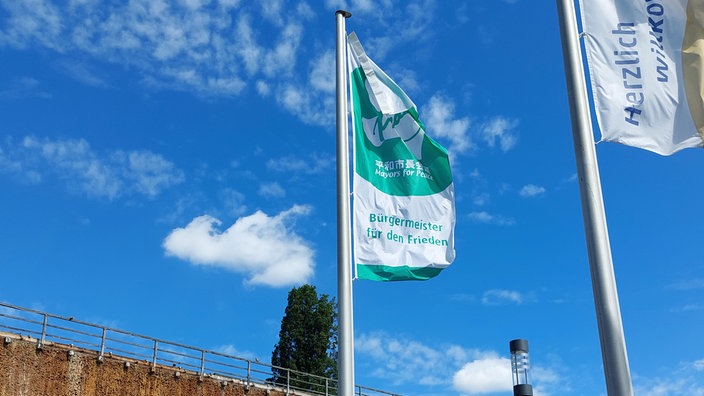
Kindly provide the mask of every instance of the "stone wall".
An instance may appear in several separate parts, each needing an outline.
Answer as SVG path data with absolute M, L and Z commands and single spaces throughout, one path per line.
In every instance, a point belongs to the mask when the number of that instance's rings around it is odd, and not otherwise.
M 201 377 L 197 373 L 186 371 L 175 367 L 153 366 L 150 362 L 133 360 L 114 356 L 105 356 L 99 362 L 96 352 L 78 349 L 67 345 L 55 344 L 47 344 L 38 349 L 36 340 L 9 334 L 0 334 L 0 396 L 266 396 L 284 396 L 285 392 L 260 385 L 247 386 L 240 381 L 209 376 Z

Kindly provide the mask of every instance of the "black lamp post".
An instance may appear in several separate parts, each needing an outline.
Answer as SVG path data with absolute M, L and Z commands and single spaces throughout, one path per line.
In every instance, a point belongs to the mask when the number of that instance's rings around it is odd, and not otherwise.
M 514 396 L 533 396 L 533 392 L 532 387 L 529 383 L 529 373 L 530 369 L 528 341 L 523 339 L 518 339 L 510 341 L 511 362 L 513 381 L 513 386 Z

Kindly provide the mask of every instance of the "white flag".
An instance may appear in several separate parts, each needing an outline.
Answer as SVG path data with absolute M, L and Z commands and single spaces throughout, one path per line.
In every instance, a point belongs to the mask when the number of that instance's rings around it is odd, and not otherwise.
M 406 95 L 365 53 L 355 34 L 348 36 L 348 46 L 355 146 L 354 199 L 354 255 L 358 278 L 385 281 L 408 280 L 424 280 L 435 276 L 454 260 L 454 231 L 455 219 L 454 190 L 447 151 L 427 135 L 414 104 Z
M 580 0 L 580 4 L 587 57 L 597 118 L 603 140 L 616 142 L 652 151 L 662 155 L 669 155 L 684 148 L 703 147 L 704 127 L 704 0 Z

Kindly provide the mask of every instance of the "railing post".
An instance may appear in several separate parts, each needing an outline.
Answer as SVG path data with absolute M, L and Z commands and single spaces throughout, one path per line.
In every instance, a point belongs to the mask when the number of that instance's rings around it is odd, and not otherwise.
M 288 395 L 290 391 L 290 375 L 291 373 L 289 369 L 287 369 L 287 379 L 286 390 L 286 394 Z
M 201 362 L 200 375 L 201 377 L 204 376 L 205 366 L 205 350 L 202 350 Z
M 249 385 L 252 383 L 251 380 L 251 361 L 249 360 L 247 360 L 247 385 Z
M 45 343 L 46 338 L 46 334 L 48 319 L 48 314 L 44 313 L 43 316 L 43 323 L 40 341 L 37 345 L 37 349 L 42 349 Z
M 105 348 L 106 334 L 107 330 L 104 326 L 102 329 L 102 333 L 100 350 L 98 360 L 101 361 L 102 361 L 104 357 Z
M 158 340 L 154 340 L 153 356 L 152 367 L 152 371 L 155 371 L 157 362 Z
M 325 396 L 328 396 L 329 384 L 329 379 L 327 378 L 325 378 Z

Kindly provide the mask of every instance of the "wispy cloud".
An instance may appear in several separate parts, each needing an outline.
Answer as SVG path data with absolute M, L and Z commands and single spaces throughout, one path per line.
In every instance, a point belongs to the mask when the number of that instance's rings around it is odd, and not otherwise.
M 692 367 L 697 371 L 704 371 L 704 358 L 693 362 Z
M 219 193 L 220 201 L 225 210 L 229 215 L 238 217 L 242 215 L 246 212 L 247 208 L 245 204 L 245 195 L 238 191 L 234 190 L 230 188 L 226 188 Z
M 668 285 L 666 286 L 668 289 L 680 291 L 687 291 L 691 290 L 704 289 L 704 278 L 692 278 Z
M 286 193 L 279 183 L 275 182 L 265 183 L 260 184 L 259 190 L 258 192 L 260 196 L 267 198 L 278 198 L 285 197 Z
M 375 367 L 372 371 L 372 375 L 388 380 L 396 384 L 405 383 L 412 383 L 423 385 L 450 384 L 454 371 L 465 363 L 467 359 L 484 355 L 485 352 L 474 350 L 467 350 L 455 345 L 448 345 L 440 347 L 432 347 L 408 338 L 390 335 L 384 332 L 375 332 L 375 333 L 359 335 L 355 341 L 355 348 L 358 353 L 366 355 L 372 359 Z
M 529 184 L 522 187 L 519 193 L 520 197 L 533 197 L 538 196 L 543 194 L 547 191 L 544 187 L 535 185 L 533 184 Z
M 375 61 L 384 60 L 389 52 L 400 42 L 418 42 L 429 41 L 433 39 L 435 30 L 431 28 L 434 20 L 433 16 L 437 8 L 437 0 L 422 0 L 414 2 L 391 0 L 352 0 L 348 1 L 342 0 L 327 0 L 326 5 L 329 10 L 344 9 L 358 17 L 362 17 L 374 25 L 383 24 L 385 34 L 380 36 L 365 36 L 363 43 Z M 386 17 L 391 12 L 404 16 L 390 19 Z M 379 34 L 377 28 L 374 33 Z
M 26 136 L 19 143 L 7 138 L 5 145 L 0 145 L 0 172 L 10 173 L 28 183 L 38 183 L 52 177 L 61 181 L 70 189 L 92 197 L 112 199 L 128 195 L 140 195 L 153 199 L 166 189 L 183 182 L 184 178 L 183 172 L 172 163 L 161 156 L 146 150 L 123 151 L 118 150 L 101 153 L 94 151 L 85 139 L 51 139 Z
M 15 100 L 31 98 L 35 98 L 48 99 L 52 98 L 52 94 L 42 89 L 38 80 L 28 77 L 19 77 L 11 80 L 8 87 L 1 91 L 0 92 L 0 100 Z
M 685 378 L 665 378 L 641 379 L 634 387 L 634 393 L 639 395 L 648 396 L 704 396 L 704 390 L 695 378 L 689 377 Z
M 515 291 L 500 289 L 493 289 L 485 292 L 482 297 L 482 303 L 486 305 L 492 305 L 521 304 L 525 302 L 526 297 L 519 292 Z
M 356 354 L 364 355 L 371 361 L 369 369 L 374 376 L 396 384 L 411 384 L 417 388 L 427 385 L 445 385 L 464 395 L 474 395 L 498 392 L 507 392 L 512 389 L 511 368 L 510 360 L 494 351 L 466 348 L 454 344 L 436 345 L 428 345 L 403 336 L 389 334 L 385 332 L 374 332 L 359 335 L 355 341 Z M 554 369 L 534 366 L 534 382 L 536 387 L 546 390 L 558 388 L 563 380 Z M 549 394 L 544 391 L 538 394 L 545 396 Z M 417 394 L 423 394 L 419 389 Z
M 672 309 L 671 311 L 674 312 L 690 312 L 704 310 L 704 305 L 700 304 L 686 304 Z
M 61 50 L 61 42 L 59 38 L 62 32 L 62 16 L 59 8 L 45 0 L 30 0 L 26 1 L 8 1 L 1 3 L 7 12 L 7 17 L 3 24 L 5 28 L 0 33 L 0 45 L 9 45 L 20 48 L 24 48 L 34 41 L 46 47 L 57 50 Z
M 311 62 L 311 69 L 309 75 L 309 79 L 311 86 L 321 92 L 332 94 L 335 92 L 336 87 L 335 80 L 329 77 L 335 69 L 335 55 L 333 51 L 325 51 Z
M 156 86 L 192 91 L 205 96 L 227 96 L 239 94 L 248 85 L 241 72 L 246 71 L 250 76 L 259 75 L 278 80 L 285 79 L 297 65 L 298 49 L 304 32 L 300 22 L 310 21 L 312 16 L 310 7 L 290 7 L 287 12 L 277 12 L 275 5 L 281 3 L 267 2 L 265 7 L 242 6 L 239 1 L 222 1 L 215 5 L 198 1 L 171 2 L 144 0 L 108 4 L 92 1 L 75 2 L 69 7 L 59 7 L 46 0 L 12 1 L 2 2 L 6 13 L 0 32 L 0 45 L 23 49 L 35 44 L 70 56 L 79 54 L 84 58 L 92 58 L 129 66 L 142 74 L 144 80 Z M 279 34 L 273 37 L 261 35 L 248 22 L 255 11 L 266 18 L 256 17 L 261 22 L 265 21 L 278 28 Z M 75 76 L 90 77 L 89 84 L 100 83 L 82 66 L 82 70 L 72 70 Z
M 473 191 L 472 194 L 472 203 L 475 205 L 479 206 L 483 206 L 489 202 L 490 201 L 490 197 L 489 193 L 485 192 L 481 192 L 481 193 Z
M 165 239 L 163 245 L 166 254 L 197 265 L 220 267 L 232 271 L 245 274 L 247 284 L 280 287 L 305 283 L 312 277 L 314 268 L 314 252 L 309 243 L 296 234 L 291 228 L 295 218 L 309 214 L 311 208 L 307 206 L 296 205 L 274 216 L 270 216 L 260 211 L 238 219 L 233 224 L 223 231 L 216 229 L 222 223 L 217 219 L 206 215 L 195 218 L 186 227 L 174 229 Z
M 84 62 L 66 60 L 58 63 L 58 68 L 70 77 L 87 85 L 97 87 L 106 87 L 109 85 L 105 79 L 94 72 L 89 65 Z
M 488 183 L 486 179 L 482 176 L 479 170 L 476 168 L 470 172 L 469 176 L 472 180 L 471 184 L 472 188 L 471 193 L 471 199 L 473 204 L 477 206 L 483 206 L 489 203 L 491 196 L 488 190 Z
M 485 211 L 475 211 L 468 214 L 469 220 L 479 223 L 493 224 L 501 226 L 510 226 L 515 225 L 515 220 L 511 218 L 506 217 L 499 215 L 493 215 Z
M 480 134 L 487 145 L 492 148 L 498 145 L 503 152 L 506 152 L 514 148 L 517 143 L 518 138 L 514 130 L 518 125 L 518 121 L 516 120 L 503 117 L 495 117 L 488 122 L 482 125 L 480 129 Z
M 144 0 L 110 3 L 94 1 L 73 1 L 67 6 L 59 6 L 48 0 L 7 0 L 0 5 L 5 11 L 0 17 L 0 47 L 10 47 L 23 50 L 38 47 L 56 52 L 68 59 L 61 65 L 66 74 L 91 86 L 111 86 L 110 78 L 92 73 L 90 62 L 108 62 L 124 66 L 137 75 L 137 80 L 157 89 L 188 91 L 204 97 L 227 97 L 239 95 L 252 89 L 261 95 L 272 98 L 285 109 L 307 123 L 328 126 L 334 123 L 333 79 L 326 78 L 334 72 L 334 56 L 331 50 L 316 56 L 310 54 L 301 43 L 319 11 L 305 2 L 295 4 L 282 0 L 255 3 L 236 0 L 214 2 L 194 0 L 175 2 Z M 386 35 L 369 37 L 367 42 L 375 57 L 382 58 L 399 41 L 431 40 L 432 30 L 427 28 L 433 19 L 429 16 L 437 9 L 435 0 L 425 0 L 418 3 L 402 4 L 392 0 L 376 1 L 356 0 L 351 2 L 327 1 L 325 12 L 343 7 L 371 20 L 381 19 L 387 11 L 404 14 L 385 30 Z
M 452 144 L 448 147 L 448 151 L 458 153 L 462 153 L 472 148 L 473 145 L 468 135 L 470 124 L 468 117 L 456 118 L 454 114 L 455 110 L 455 105 L 451 100 L 441 95 L 435 94 L 430 100 L 428 104 L 423 110 L 422 116 L 427 127 L 430 135 L 435 138 L 447 139 Z
M 678 366 L 665 376 L 648 376 L 634 375 L 634 393 L 639 395 L 652 396 L 704 396 L 704 376 L 701 375 L 704 370 L 704 359 L 700 359 L 695 361 L 682 362 Z
M 252 352 L 247 350 L 240 350 L 235 346 L 231 344 L 226 344 L 228 345 L 223 345 L 213 348 L 214 351 L 231 356 L 252 360 L 256 360 L 257 359 L 256 355 Z
M 266 164 L 267 168 L 273 171 L 279 172 L 309 174 L 317 174 L 334 170 L 334 158 L 328 155 L 311 154 L 306 158 L 292 156 L 287 156 L 268 160 Z

